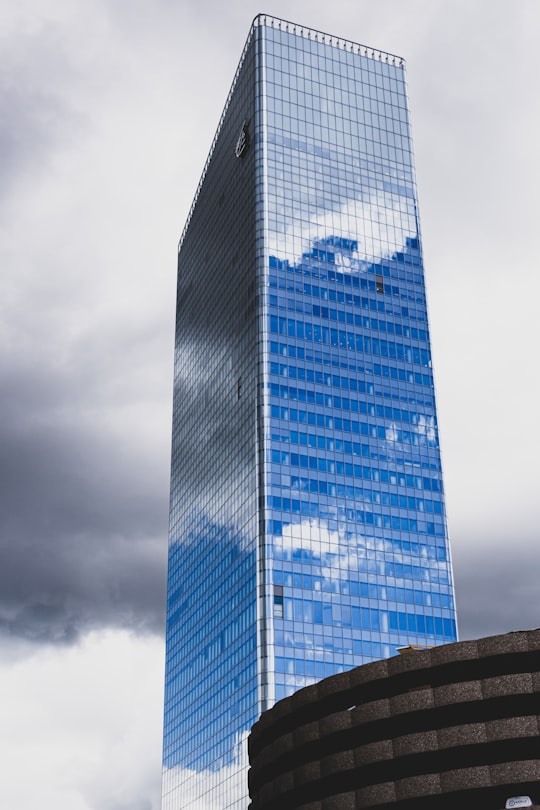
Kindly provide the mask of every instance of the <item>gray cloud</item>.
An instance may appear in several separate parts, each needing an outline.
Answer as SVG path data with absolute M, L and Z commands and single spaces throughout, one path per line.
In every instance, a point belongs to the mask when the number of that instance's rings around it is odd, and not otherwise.
M 153 810 L 153 805 L 151 800 L 147 799 L 141 799 L 139 800 L 131 801 L 127 803 L 114 801 L 102 803 L 100 801 L 99 810 Z M 95 810 L 98 810 L 97 805 Z
M 156 315 L 148 311 L 146 323 L 139 324 L 137 299 L 131 295 L 134 314 L 116 311 L 110 321 L 99 314 L 104 302 L 93 299 L 84 274 L 79 291 L 67 275 L 64 292 L 58 274 L 52 273 L 50 287 L 34 274 L 39 294 L 29 284 L 16 299 L 19 305 L 4 314 L 4 346 L 0 353 L 0 373 L 2 377 L 0 439 L 0 631 L 37 641 L 74 642 L 81 633 L 100 626 L 128 626 L 141 631 L 161 632 L 163 625 L 168 494 L 171 372 L 171 324 L 164 329 Z M 85 300 L 93 303 L 85 313 Z
M 460 638 L 476 638 L 518 629 L 527 629 L 539 626 L 540 620 L 538 609 L 538 572 L 540 568 L 540 553 L 535 547 L 537 539 L 521 532 L 517 534 L 509 532 L 503 544 L 495 538 L 492 546 L 484 545 L 485 538 L 478 539 L 473 536 L 460 537 L 460 554 L 454 554 L 454 567 Z
M 25 379 L 4 387 L 4 398 L 9 400 L 0 430 L 2 453 L 0 472 L 0 552 L 3 562 L 0 572 L 0 628 L 11 634 L 39 641 L 72 642 L 82 633 L 97 626 L 118 625 L 160 633 L 163 625 L 167 515 L 167 469 L 164 455 L 162 470 L 140 445 L 141 438 L 107 428 L 108 413 L 104 408 L 88 417 L 83 410 L 69 409 L 69 389 L 59 390 L 57 378 L 34 380 L 31 387 Z M 153 416 L 167 420 L 167 408 Z
M 52 96 L 30 91 L 21 92 L 20 88 L 4 79 L 8 87 L 4 86 L 0 95 L 0 120 L 2 124 L 0 128 L 0 185 L 3 197 L 7 194 L 18 175 L 21 167 L 36 163 L 45 155 L 53 137 L 53 122 L 63 115 L 58 100 Z
M 149 150 L 167 115 L 156 114 L 155 133 L 148 126 L 142 135 L 127 114 L 138 88 L 118 92 L 126 67 L 126 48 L 108 25 L 106 4 L 81 5 L 71 18 L 46 3 L 37 15 L 23 2 L 6 22 L 2 44 L 2 146 L 3 185 L 2 294 L 0 298 L 0 557 L 0 633 L 36 642 L 73 643 L 91 629 L 113 626 L 160 634 L 163 629 L 165 584 L 174 299 L 175 207 L 170 197 L 164 205 L 168 215 L 148 209 L 169 188 L 163 178 L 171 162 L 138 167 L 143 145 Z M 159 219 L 169 239 L 156 237 L 155 221 Z M 168 282 L 159 271 L 167 266 Z

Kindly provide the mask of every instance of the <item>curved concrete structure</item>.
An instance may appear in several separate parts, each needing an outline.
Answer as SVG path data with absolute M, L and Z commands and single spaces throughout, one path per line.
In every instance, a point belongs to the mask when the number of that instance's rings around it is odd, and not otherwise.
M 540 745 L 539 734 L 540 692 L 540 630 L 517 632 L 418 651 L 371 663 L 326 679 L 277 703 L 253 726 L 249 741 L 251 810 L 352 810 L 360 807 L 381 810 L 453 810 L 465 808 L 503 808 L 510 797 L 527 795 L 540 805 Z

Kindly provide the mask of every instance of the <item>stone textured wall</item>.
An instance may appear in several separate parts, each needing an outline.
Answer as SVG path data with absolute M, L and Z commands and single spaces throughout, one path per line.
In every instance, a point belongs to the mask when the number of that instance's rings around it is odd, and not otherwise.
M 253 726 L 249 741 L 251 810 L 352 810 L 358 808 L 421 810 L 504 808 L 506 798 L 526 794 L 540 805 L 540 741 L 539 736 L 540 690 L 540 629 L 451 644 L 374 662 L 326 679 L 277 703 Z

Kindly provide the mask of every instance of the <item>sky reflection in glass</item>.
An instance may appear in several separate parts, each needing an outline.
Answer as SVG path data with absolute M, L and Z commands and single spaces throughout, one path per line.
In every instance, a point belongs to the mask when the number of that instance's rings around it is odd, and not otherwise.
M 261 16 L 255 23 L 180 249 L 174 404 L 164 761 L 164 810 L 246 807 L 245 738 L 260 711 L 304 685 L 356 665 L 392 654 L 408 643 L 434 645 L 457 639 L 413 168 L 403 68 L 400 60 L 292 27 Z

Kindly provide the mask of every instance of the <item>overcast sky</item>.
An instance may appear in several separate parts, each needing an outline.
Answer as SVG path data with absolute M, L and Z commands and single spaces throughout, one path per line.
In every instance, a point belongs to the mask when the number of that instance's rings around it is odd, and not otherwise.
M 251 0 L 5 0 L 0 9 L 0 367 L 1 381 L 0 692 L 4 703 L 0 720 L 1 807 L 19 810 L 159 810 L 164 604 L 171 406 L 176 247 L 252 17 L 262 10 L 406 57 L 450 529 L 462 639 L 538 625 L 540 556 L 535 515 L 539 495 L 538 352 L 540 177 L 538 68 L 540 7 L 537 0 L 277 0 L 263 9 Z

